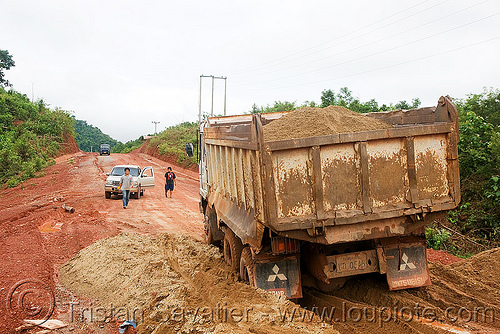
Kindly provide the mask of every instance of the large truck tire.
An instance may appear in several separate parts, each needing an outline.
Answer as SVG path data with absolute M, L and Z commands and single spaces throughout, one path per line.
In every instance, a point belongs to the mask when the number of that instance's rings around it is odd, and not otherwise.
M 110 199 L 112 194 L 111 193 L 111 192 L 106 191 L 105 193 L 105 197 L 106 199 Z
M 255 264 L 253 259 L 252 256 L 250 248 L 247 245 L 242 251 L 241 257 L 240 260 L 240 279 L 245 282 L 248 282 L 251 286 L 255 286 Z
M 213 234 L 213 229 L 211 224 L 210 224 L 208 216 L 205 216 L 204 227 L 205 225 L 205 240 L 207 244 L 216 245 L 220 245 L 220 241 L 215 241 Z
M 235 235 L 233 231 L 227 228 L 224 235 L 223 250 L 224 258 L 226 263 L 230 266 L 232 271 L 239 272 L 240 266 L 240 260 L 243 247 L 241 240 Z
M 205 211 L 204 222 L 205 240 L 207 244 L 211 244 L 219 247 L 224 239 L 224 235 L 222 231 L 218 228 L 217 223 L 217 216 L 216 211 L 212 208 L 207 207 Z

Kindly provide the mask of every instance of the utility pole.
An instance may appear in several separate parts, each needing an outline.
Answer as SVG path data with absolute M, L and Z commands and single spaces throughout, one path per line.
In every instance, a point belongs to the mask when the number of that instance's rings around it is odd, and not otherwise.
M 204 77 L 203 73 L 201 76 L 200 74 L 200 87 L 199 104 L 199 124 L 201 124 L 202 110 L 202 102 L 201 104 L 202 98 L 202 78 Z
M 161 121 L 153 121 L 151 122 L 155 124 L 155 133 L 154 131 L 156 137 L 157 133 L 157 124 L 161 123 L 159 122 Z
M 202 75 L 204 74 L 200 75 L 200 86 L 199 107 L 199 123 L 201 123 L 202 117 L 202 79 L 205 78 L 211 78 L 212 85 L 211 90 L 212 90 L 211 95 L 211 111 L 210 115 L 213 116 L 214 114 L 213 106 L 214 104 L 214 83 L 215 79 L 221 79 L 225 80 L 224 95 L 224 117 L 226 114 L 226 105 L 227 83 L 227 77 L 223 76 L 217 77 L 218 76 L 208 75 Z
M 214 95 L 214 81 L 215 77 L 213 75 L 212 77 L 212 91 L 211 106 L 211 116 L 213 116 L 213 111 Z
M 224 77 L 224 84 L 225 82 L 224 89 L 224 116 L 226 116 L 226 104 L 227 88 L 227 77 Z
M 32 103 L 34 103 L 34 85 L 36 82 L 37 81 L 33 82 L 32 83 Z

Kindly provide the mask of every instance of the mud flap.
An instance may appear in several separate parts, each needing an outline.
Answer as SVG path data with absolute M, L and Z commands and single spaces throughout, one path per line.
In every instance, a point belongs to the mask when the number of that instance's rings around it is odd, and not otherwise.
M 277 257 L 275 256 L 258 259 L 256 259 L 255 270 L 255 282 L 257 287 L 270 292 L 285 295 L 288 299 L 297 298 L 302 298 L 301 277 L 300 272 L 299 255 L 293 255 L 295 256 Z
M 387 262 L 387 279 L 390 290 L 396 290 L 419 287 L 431 285 L 426 256 L 426 247 L 421 244 L 398 244 L 384 247 L 385 258 Z

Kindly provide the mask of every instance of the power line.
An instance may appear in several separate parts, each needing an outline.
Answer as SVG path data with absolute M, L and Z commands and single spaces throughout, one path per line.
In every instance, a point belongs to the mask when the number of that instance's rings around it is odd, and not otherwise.
M 280 60 L 288 58 L 308 51 L 333 42 L 342 38 L 356 33 L 386 20 L 418 6 L 429 1 L 430 0 L 425 0 L 415 5 L 393 14 L 380 20 L 370 24 L 348 33 L 335 38 L 332 40 L 322 43 L 316 45 L 294 53 L 285 56 L 271 61 L 266 62 L 248 69 L 232 72 L 234 74 L 247 72 L 252 71 L 256 69 L 261 67 L 266 68 L 278 65 L 287 62 L 302 58 L 308 55 L 316 53 L 346 42 L 366 35 L 391 25 L 402 21 L 426 11 L 442 4 L 450 0 L 446 0 L 427 8 L 418 12 L 402 18 L 398 20 L 364 34 L 354 37 L 348 40 L 320 50 L 312 52 L 302 56 L 298 57 L 276 64 L 265 66 L 264 65 L 276 62 Z
M 381 54 L 406 46 L 425 40 L 431 38 L 435 37 L 454 30 L 459 29 L 464 27 L 490 18 L 496 16 L 500 14 L 498 11 L 497 13 L 484 17 L 450 29 L 434 34 L 403 44 L 387 49 L 367 55 L 342 62 L 332 65 L 292 75 L 263 81 L 250 83 L 246 84 L 234 85 L 237 86 L 244 86 L 264 83 L 276 81 L 304 75 L 343 65 L 354 62 Z
M 361 49 L 367 46 L 375 44 L 409 32 L 423 27 L 438 21 L 442 21 L 445 18 L 452 16 L 470 9 L 485 3 L 490 0 L 485 0 L 481 2 L 462 9 L 450 14 L 438 18 L 417 26 L 400 32 L 387 37 L 382 38 L 363 45 L 331 55 L 308 62 L 295 65 L 267 72 L 264 74 L 269 74 L 291 69 L 306 65 L 308 65 L 337 56 L 342 54 Z M 252 74 L 249 76 L 262 75 L 262 73 L 258 74 Z M 243 77 L 248 77 L 247 75 Z
M 311 85 L 324 82 L 341 79 L 352 77 L 382 70 L 414 62 L 434 57 L 464 49 L 478 45 L 490 42 L 494 40 L 500 39 L 500 36 L 498 36 L 493 38 L 464 46 L 434 54 L 398 63 L 360 72 L 348 75 L 341 76 L 302 84 L 278 87 L 261 89 L 250 89 L 250 90 L 255 91 L 267 90 L 274 89 L 281 89 L 298 87 Z M 249 91 L 249 88 L 244 90 Z

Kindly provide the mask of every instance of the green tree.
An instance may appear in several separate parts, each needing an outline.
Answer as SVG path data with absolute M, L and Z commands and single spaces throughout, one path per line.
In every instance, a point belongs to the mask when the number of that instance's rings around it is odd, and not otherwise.
M 300 107 L 302 108 L 303 107 L 310 107 L 314 108 L 318 107 L 318 106 L 315 101 L 310 101 L 306 100 Z
M 406 100 L 402 100 L 395 104 L 394 108 L 397 109 L 402 109 L 404 110 L 411 109 L 410 105 Z
M 338 105 L 342 106 L 347 107 L 354 101 L 354 97 L 352 95 L 352 91 L 351 91 L 346 87 L 342 87 L 337 95 L 337 97 Z
M 465 100 L 458 101 L 458 103 L 464 112 L 471 111 L 480 116 L 484 118 L 485 121 L 492 124 L 496 126 L 500 125 L 500 90 L 491 88 L 489 89 L 484 88 L 482 93 L 478 94 L 469 94 Z
M 63 147 L 61 144 L 74 135 L 73 120 L 70 113 L 56 108 L 52 110 L 41 100 L 33 104 L 26 95 L 12 90 L 6 91 L 4 87 L 0 87 L 0 184 L 7 183 L 8 186 L 15 186 L 24 180 L 33 177 L 36 173 L 51 163 L 51 159 L 57 156 Z
M 108 135 L 103 133 L 100 129 L 90 124 L 85 121 L 75 119 L 75 126 L 76 140 L 79 147 L 82 151 L 90 152 L 92 146 L 92 150 L 96 153 L 99 148 L 100 144 L 109 144 L 113 152 L 115 152 L 114 147 L 122 143 L 112 138 Z
M 421 103 L 420 99 L 419 98 L 416 98 L 412 99 L 412 108 L 415 109 L 420 107 Z
M 394 109 L 398 110 L 399 109 L 407 110 L 410 109 L 414 109 L 418 108 L 421 104 L 421 102 L 419 98 L 413 98 L 411 104 L 409 103 L 405 100 L 399 101 L 395 106 L 394 104 Z
M 250 112 L 250 113 L 254 114 L 258 113 L 262 113 L 262 107 L 258 107 L 256 103 L 255 102 L 252 106 L 252 108 Z
M 326 90 L 323 90 L 322 92 L 321 99 L 321 103 L 320 107 L 324 108 L 330 105 L 336 105 L 337 103 L 335 92 L 330 89 Z
M 460 208 L 449 213 L 449 220 L 462 232 L 482 243 L 494 241 L 500 242 L 500 180 L 498 176 L 500 172 L 500 127 L 490 124 L 482 115 L 491 115 L 496 108 L 500 108 L 500 101 L 495 101 L 495 97 L 487 92 L 480 94 L 469 94 L 467 98 L 455 101 L 459 111 L 459 127 L 460 133 L 459 152 L 462 204 Z
M 265 107 L 261 107 L 260 113 L 264 113 L 277 112 L 285 111 L 289 111 L 297 109 L 297 106 L 295 100 L 294 102 L 284 101 L 275 101 L 273 106 L 268 105 Z
M 4 77 L 4 70 L 9 70 L 10 68 L 15 66 L 15 63 L 12 57 L 7 50 L 0 50 L 0 86 L 6 87 L 11 85 L 8 80 L 7 81 Z
M 163 156 L 169 158 L 173 158 L 181 167 L 189 167 L 197 163 L 197 159 L 196 155 L 192 157 L 187 156 L 185 149 L 186 143 L 192 143 L 196 148 L 198 123 L 196 122 L 185 122 L 183 123 L 169 127 L 160 133 L 155 137 L 151 138 L 147 146 L 148 149 L 156 150 L 160 156 Z

